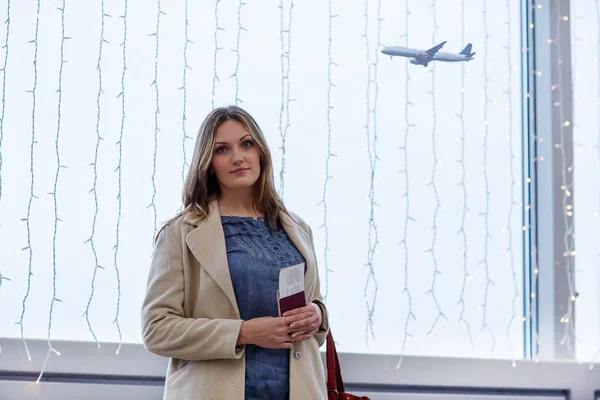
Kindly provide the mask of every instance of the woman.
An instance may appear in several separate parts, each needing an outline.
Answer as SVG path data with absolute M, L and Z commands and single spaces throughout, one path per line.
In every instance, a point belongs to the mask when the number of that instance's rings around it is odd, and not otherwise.
M 274 188 L 271 155 L 259 126 L 249 114 L 238 106 L 214 109 L 205 119 L 198 134 L 191 166 L 183 190 L 184 210 L 168 222 L 158 233 L 142 309 L 143 342 L 148 351 L 170 358 L 164 392 L 164 399 L 240 400 L 268 399 L 305 400 L 326 399 L 324 372 L 319 350 L 328 333 L 328 315 L 322 300 L 311 229 L 303 220 L 287 210 Z M 304 287 L 307 306 L 279 315 L 277 296 L 280 269 L 303 263 L 305 268 Z

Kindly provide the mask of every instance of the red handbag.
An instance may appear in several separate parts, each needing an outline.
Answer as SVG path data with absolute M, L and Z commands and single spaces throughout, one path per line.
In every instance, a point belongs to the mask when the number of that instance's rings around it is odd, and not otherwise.
M 327 390 L 328 400 L 370 400 L 370 398 L 365 396 L 358 396 L 347 393 L 345 391 L 341 373 L 341 369 L 334 341 L 330 330 L 327 336 L 326 358 L 327 376 Z

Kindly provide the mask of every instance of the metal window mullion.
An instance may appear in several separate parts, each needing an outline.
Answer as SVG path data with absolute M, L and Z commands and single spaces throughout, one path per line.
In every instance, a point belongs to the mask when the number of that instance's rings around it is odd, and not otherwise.
M 525 228 L 522 233 L 522 244 L 523 248 L 522 255 L 522 314 L 529 317 L 523 322 L 523 359 L 530 359 L 534 357 L 534 344 L 535 330 L 533 325 L 537 314 L 533 307 L 532 299 L 529 295 L 532 291 L 533 268 L 537 268 L 537 256 L 535 251 L 536 225 L 534 221 L 535 215 L 535 208 L 530 206 L 535 204 L 535 191 L 531 190 L 533 185 L 526 183 L 532 175 L 534 164 L 531 160 L 536 158 L 534 145 L 535 135 L 535 97 L 531 95 L 533 91 L 535 65 L 533 31 L 530 27 L 534 22 L 533 5 L 530 0 L 521 0 L 521 48 L 525 50 L 521 54 L 521 79 L 522 119 L 522 183 L 522 223 Z

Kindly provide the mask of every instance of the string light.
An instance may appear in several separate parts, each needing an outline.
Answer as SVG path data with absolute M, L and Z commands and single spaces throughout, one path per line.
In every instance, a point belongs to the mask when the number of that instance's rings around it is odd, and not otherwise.
M 15 324 L 20 326 L 21 339 L 25 348 L 28 360 L 31 361 L 31 355 L 24 337 L 24 318 L 26 311 L 26 305 L 29 298 L 31 287 L 31 279 L 33 275 L 32 266 L 33 252 L 31 238 L 31 224 L 30 226 L 31 211 L 33 200 L 39 198 L 34 194 L 35 182 L 34 163 L 35 149 L 34 145 L 38 143 L 36 139 L 35 132 L 36 102 L 38 69 L 37 67 L 38 49 L 39 18 L 40 12 L 40 0 L 37 3 L 36 20 L 35 35 L 34 39 L 28 42 L 34 44 L 33 72 L 34 76 L 33 89 L 27 92 L 32 94 L 32 107 L 31 130 L 32 133 L 30 145 L 30 193 L 27 210 L 27 216 L 20 220 L 26 222 L 27 232 L 27 246 L 21 249 L 23 251 L 28 250 L 28 266 L 27 285 L 26 292 L 23 298 L 20 320 Z
M 156 30 L 148 36 L 153 36 L 156 38 L 155 47 L 154 70 L 154 78 L 151 86 L 154 86 L 155 90 L 155 102 L 156 100 L 154 119 L 154 143 L 153 168 L 151 178 L 153 191 L 151 203 L 146 208 L 152 207 L 153 215 L 154 229 L 152 239 L 152 245 L 154 248 L 154 239 L 157 233 L 157 208 L 155 202 L 157 192 L 156 189 L 156 182 L 155 178 L 156 174 L 156 166 L 158 146 L 158 134 L 160 130 L 158 121 L 160 112 L 159 99 L 158 72 L 159 46 L 160 16 L 162 15 L 166 15 L 161 9 L 160 0 L 157 0 L 157 9 Z
M 213 63 L 214 73 L 212 83 L 212 108 L 215 109 L 215 101 L 216 83 L 221 81 L 220 80 L 217 74 L 217 66 L 218 52 L 223 49 L 218 45 L 218 32 L 225 30 L 219 26 L 218 9 L 220 0 L 216 0 L 214 12 L 215 16 L 214 46 L 214 54 Z
M 461 63 L 461 110 L 459 115 L 461 122 L 461 137 L 459 141 L 461 144 L 461 155 L 458 163 L 461 168 L 461 180 L 458 184 L 462 189 L 463 204 L 461 218 L 461 226 L 458 233 L 462 235 L 463 247 L 463 279 L 461 288 L 460 297 L 458 304 L 461 308 L 457 324 L 463 323 L 466 328 L 470 343 L 472 348 L 475 348 L 474 344 L 470 324 L 464 317 L 464 313 L 466 309 L 465 295 L 467 279 L 470 275 L 467 268 L 468 252 L 468 247 L 467 236 L 465 228 L 466 218 L 467 212 L 470 211 L 467 205 L 466 175 L 465 160 L 465 143 L 466 139 L 465 112 L 465 86 L 466 70 L 465 63 Z M 465 13 L 464 0 L 461 0 L 461 5 L 460 9 L 461 15 L 461 27 L 465 27 Z M 465 29 L 461 29 L 461 47 L 464 48 L 465 44 Z
M 288 13 L 288 23 L 286 28 L 284 21 L 284 9 L 283 0 L 280 0 L 279 6 L 280 12 L 280 30 L 279 34 L 280 40 L 280 55 L 281 77 L 281 102 L 279 116 L 279 131 L 282 143 L 280 149 L 282 150 L 281 163 L 281 167 L 279 175 L 280 181 L 279 193 L 283 198 L 285 179 L 286 153 L 286 143 L 287 133 L 290 126 L 290 119 L 289 112 L 290 102 L 294 100 L 290 98 L 290 81 L 289 77 L 290 67 L 291 35 L 292 19 L 294 4 L 293 0 L 291 0 Z M 287 36 L 287 44 L 284 37 Z
M 63 68 L 65 63 L 64 54 L 64 49 L 65 41 L 71 38 L 65 36 L 65 0 L 63 0 L 61 5 L 58 9 L 61 13 L 61 44 L 60 48 L 61 60 L 59 71 L 59 76 L 57 116 L 57 128 L 55 142 L 56 160 L 57 164 L 53 188 L 53 192 L 48 194 L 52 196 L 54 207 L 54 224 L 52 244 L 52 265 L 53 263 L 52 297 L 49 314 L 47 344 L 48 342 L 48 351 L 36 383 L 39 383 L 50 357 L 53 353 L 60 355 L 58 351 L 53 348 L 51 340 L 51 332 L 53 319 L 53 315 L 55 302 L 63 302 L 57 297 L 56 284 L 57 276 L 56 253 L 56 241 L 58 226 L 58 222 L 63 222 L 58 216 L 58 204 L 57 200 L 58 184 L 60 169 L 66 167 L 61 164 L 59 148 L 61 127 Z
M 5 42 L 4 46 L 5 52 L 4 62 L 1 70 L 2 74 L 2 104 L 0 118 L 0 204 L 2 200 L 2 166 L 3 162 L 1 149 L 4 135 L 4 123 L 6 99 L 6 74 L 9 52 L 10 23 L 10 7 L 11 5 L 10 0 L 7 0 L 7 10 Z M 11 279 L 3 275 L 0 270 L 0 288 L 2 285 L 3 280 L 11 281 Z
M 94 162 L 90 164 L 94 170 L 94 176 L 93 187 L 88 193 L 94 193 L 94 213 L 92 225 L 92 230 L 91 237 L 84 243 L 90 243 L 91 248 L 94 258 L 94 268 L 89 299 L 83 316 L 85 316 L 89 331 L 93 337 L 99 349 L 101 347 L 96 335 L 93 330 L 89 316 L 90 307 L 95 291 L 96 276 L 99 268 L 104 269 L 97 263 L 99 262 L 94 240 L 96 224 L 99 210 L 98 203 L 97 187 L 98 173 L 97 169 L 99 148 L 100 144 L 103 139 L 100 134 L 101 108 L 100 104 L 103 91 L 102 80 L 102 59 L 104 43 L 108 43 L 104 36 L 105 21 L 105 17 L 111 17 L 104 10 L 104 0 L 101 1 L 101 31 L 100 35 L 98 59 L 96 69 L 98 72 L 98 90 L 96 100 L 96 108 L 97 112 L 96 119 L 96 145 L 95 149 Z
M 6 71 L 8 60 L 9 50 L 8 43 L 9 45 L 10 29 L 10 0 L 7 0 L 7 13 L 6 26 L 5 43 L 3 47 L 5 51 L 4 63 L 1 70 L 3 78 L 2 91 L 2 105 L 0 117 L 0 149 L 2 148 L 2 143 L 4 135 L 4 123 L 6 99 Z M 1 203 L 2 197 L 2 153 L 0 150 L 0 201 Z M 0 272 L 0 285 L 1 285 L 3 277 Z
M 410 319 L 417 321 L 412 308 L 412 298 L 408 283 L 409 281 L 409 275 L 408 271 L 409 265 L 409 255 L 407 239 L 409 221 L 416 222 L 410 215 L 410 205 L 409 192 L 410 184 L 408 170 L 408 139 L 410 130 L 416 126 L 410 122 L 409 115 L 409 107 L 413 105 L 409 98 L 410 84 L 409 63 L 405 61 L 405 104 L 404 115 L 405 119 L 404 140 L 404 145 L 399 149 L 403 152 L 404 166 L 404 171 L 398 171 L 405 174 L 405 183 L 404 194 L 401 196 L 407 200 L 405 201 L 403 239 L 399 244 L 403 246 L 404 250 L 404 287 L 403 292 L 407 297 L 408 310 L 404 325 L 404 332 L 400 357 L 395 369 L 399 369 L 403 361 L 408 338 L 413 336 L 409 331 Z M 405 39 L 405 47 L 409 47 L 408 39 L 409 23 L 411 13 L 409 6 L 409 0 L 405 0 L 405 25 L 406 33 L 403 35 Z
M 505 48 L 507 51 L 508 77 L 508 88 L 506 92 L 507 96 L 509 118 L 508 141 L 508 145 L 511 181 L 511 189 L 510 187 L 511 199 L 507 221 L 508 241 L 508 247 L 505 252 L 509 255 L 514 292 L 512 302 L 512 313 L 507 326 L 506 333 L 510 353 L 514 366 L 515 360 L 510 334 L 513 322 L 517 319 L 516 312 L 516 303 L 519 295 L 517 279 L 517 271 L 515 270 L 514 255 L 512 247 L 513 234 L 512 229 L 513 207 L 519 203 L 514 197 L 515 188 L 516 186 L 513 157 L 513 143 L 512 82 L 512 14 L 510 0 L 506 0 L 507 16 L 506 24 L 508 33 L 508 42 Z
M 0 273 L 0 289 L 4 280 L 11 281 L 11 279 L 5 276 Z
M 479 215 L 484 216 L 485 222 L 484 257 L 480 264 L 485 266 L 485 270 L 486 280 L 484 298 L 482 306 L 483 314 L 482 330 L 488 330 L 492 338 L 492 346 L 491 353 L 494 350 L 496 342 L 495 336 L 487 321 L 487 306 L 489 289 L 493 282 L 490 277 L 490 273 L 488 260 L 489 240 L 491 236 L 489 228 L 489 182 L 487 172 L 487 143 L 489 130 L 488 117 L 488 105 L 490 101 L 488 89 L 488 84 L 490 80 L 488 76 L 488 45 L 489 37 L 487 19 L 487 0 L 483 0 L 484 7 L 483 12 L 484 38 L 484 90 L 485 94 L 484 109 L 484 141 L 483 148 L 484 153 L 483 160 L 484 158 L 483 172 L 485 184 L 485 211 Z
M 563 316 L 565 322 L 564 333 L 561 344 L 566 343 L 568 351 L 574 355 L 574 349 L 573 347 L 576 337 L 573 314 L 574 306 L 574 301 L 570 300 L 574 296 L 575 290 L 573 256 L 575 255 L 574 248 L 574 235 L 573 218 L 567 215 L 566 209 L 572 190 L 572 175 L 567 179 L 567 173 L 572 174 L 572 167 L 566 165 L 566 156 L 564 147 L 565 139 L 565 129 L 568 125 L 564 123 L 565 119 L 562 88 L 563 72 L 562 59 L 558 59 L 558 64 L 557 79 L 555 86 L 557 90 L 557 104 L 560 123 L 560 138 L 561 178 L 561 184 L 563 188 L 563 214 L 564 230 L 563 241 L 565 252 L 565 269 L 569 291 L 567 301 L 567 310 Z M 557 15 L 556 26 L 556 32 L 557 38 L 561 37 L 561 28 L 562 24 L 565 20 L 561 16 Z M 556 46 L 556 51 L 562 58 L 561 44 L 559 40 L 553 40 L 552 44 Z M 561 8 L 558 0 L 555 0 L 554 5 L 557 11 Z
M 183 159 L 181 176 L 182 182 L 182 186 L 185 182 L 185 174 L 189 166 L 187 159 L 186 140 L 192 140 L 193 138 L 187 134 L 187 74 L 188 70 L 194 70 L 189 66 L 188 59 L 188 45 L 193 43 L 189 38 L 188 27 L 189 29 L 188 8 L 188 0 L 185 0 L 185 24 L 184 31 L 185 35 L 183 60 L 184 58 L 183 79 L 182 86 L 178 89 L 182 91 L 183 102 L 182 109 L 182 130 L 183 134 L 182 143 L 182 147 Z M 183 206 L 182 203 L 180 210 L 180 212 Z
M 125 85 L 125 76 L 128 69 L 127 64 L 126 52 L 127 44 L 127 22 L 128 0 L 124 0 L 124 12 L 121 17 L 123 20 L 123 40 L 121 44 L 122 49 L 123 65 L 121 76 L 121 91 L 118 97 L 121 99 L 121 121 L 119 139 L 117 143 L 119 156 L 118 165 L 115 170 L 118 174 L 118 193 L 117 197 L 118 203 L 118 207 L 116 229 L 116 242 L 113 248 L 114 252 L 113 260 L 113 264 L 117 281 L 117 302 L 115 318 L 113 322 L 117 328 L 119 339 L 119 344 L 115 354 L 119 354 L 122 344 L 122 334 L 119 321 L 121 294 L 121 288 L 120 271 L 118 261 L 120 238 L 119 239 L 122 208 L 122 143 L 125 125 L 126 114 L 125 109 L 125 96 L 126 92 Z
M 431 334 L 440 319 L 448 320 L 442 311 L 437 298 L 435 290 L 438 275 L 442 275 L 442 272 L 438 269 L 438 265 L 435 250 L 437 235 L 437 217 L 438 213 L 441 208 L 441 204 L 439 200 L 439 196 L 435 180 L 436 169 L 438 164 L 436 145 L 437 124 L 435 90 L 435 62 L 431 68 L 432 78 L 431 91 L 429 91 L 432 101 L 432 137 L 433 165 L 431 177 L 431 181 L 426 186 L 432 187 L 436 203 L 433 219 L 432 236 L 432 243 L 430 249 L 426 250 L 431 254 L 434 269 L 431 288 L 426 293 L 431 295 L 438 313 L 427 334 Z M 432 41 L 436 44 L 437 23 L 436 2 L 434 0 L 430 7 L 432 8 L 434 29 L 433 27 Z
M 238 4 L 237 15 L 238 28 L 237 32 L 236 41 L 236 47 L 233 51 L 236 55 L 236 64 L 234 73 L 229 77 L 233 77 L 235 80 L 235 104 L 237 105 L 244 102 L 239 98 L 239 80 L 238 75 L 240 60 L 240 39 L 242 31 L 247 31 L 247 29 L 242 26 L 241 19 L 241 15 L 242 7 L 248 4 L 240 0 Z
M 331 251 L 329 247 L 329 241 L 328 214 L 327 195 L 329 179 L 333 179 L 329 171 L 331 158 L 338 156 L 331 151 L 331 133 L 332 135 L 331 112 L 334 107 L 331 100 L 332 94 L 332 88 L 336 86 L 332 83 L 332 67 L 338 65 L 332 59 L 332 29 L 333 21 L 338 15 L 332 13 L 332 0 L 328 0 L 328 10 L 329 14 L 328 23 L 328 54 L 327 77 L 328 81 L 327 98 L 327 155 L 325 165 L 325 179 L 323 187 L 323 195 L 322 199 L 316 206 L 323 205 L 324 210 L 323 217 L 323 224 L 318 228 L 324 228 L 325 232 L 324 264 L 325 266 L 325 288 L 324 301 L 327 301 L 329 290 L 329 274 L 334 272 L 328 265 L 328 256 Z
M 368 313 L 366 329 L 366 341 L 368 347 L 368 332 L 374 339 L 374 329 L 373 316 L 378 293 L 379 293 L 377 279 L 374 262 L 374 256 L 379 245 L 378 236 L 378 229 L 375 220 L 375 207 L 378 205 L 375 200 L 375 192 L 374 185 L 377 162 L 379 158 L 377 154 L 377 116 L 376 112 L 378 96 L 378 85 L 377 76 L 379 56 L 379 50 L 382 46 L 380 41 L 381 31 L 381 2 L 378 0 L 377 5 L 377 46 L 375 50 L 376 56 L 374 64 L 371 61 L 371 51 L 368 33 L 369 23 L 368 0 L 365 0 L 365 26 L 363 36 L 365 40 L 368 80 L 366 94 L 366 121 L 363 127 L 366 132 L 367 144 L 366 149 L 369 157 L 370 175 L 370 183 L 368 199 L 369 203 L 369 227 L 368 240 L 369 244 L 368 248 L 367 263 L 364 265 L 369 267 L 369 270 L 364 290 L 365 301 Z M 371 89 L 373 82 L 375 85 L 375 94 L 373 102 L 373 107 L 371 109 Z M 373 293 L 371 301 L 369 303 L 368 291 L 371 286 L 373 286 Z M 371 138 L 371 132 L 370 128 L 371 120 L 371 114 L 373 123 L 373 138 Z

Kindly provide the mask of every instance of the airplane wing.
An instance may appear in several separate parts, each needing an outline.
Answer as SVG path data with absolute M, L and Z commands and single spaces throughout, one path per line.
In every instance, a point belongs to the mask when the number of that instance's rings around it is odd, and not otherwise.
M 430 49 L 426 50 L 426 54 L 427 53 L 429 57 L 433 57 L 446 43 L 448 41 L 445 41 L 435 46 Z

